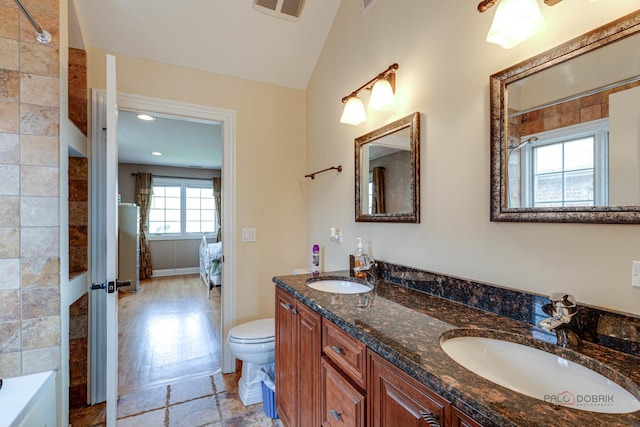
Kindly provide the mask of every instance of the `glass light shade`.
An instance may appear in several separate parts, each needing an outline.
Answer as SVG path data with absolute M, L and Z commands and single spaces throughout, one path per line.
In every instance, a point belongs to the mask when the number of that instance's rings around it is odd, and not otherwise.
M 340 122 L 353 125 L 357 125 L 367 120 L 364 106 L 361 100 L 356 96 L 352 96 L 346 102 Z
M 388 110 L 394 106 L 394 96 L 393 91 L 391 85 L 388 80 L 384 79 L 378 79 L 375 83 L 372 89 L 370 99 L 368 104 L 370 109 L 381 111 Z
M 501 0 L 496 11 L 493 22 L 486 39 L 488 42 L 497 44 L 507 49 L 511 48 L 534 35 L 544 30 L 546 26 L 541 12 L 537 0 Z

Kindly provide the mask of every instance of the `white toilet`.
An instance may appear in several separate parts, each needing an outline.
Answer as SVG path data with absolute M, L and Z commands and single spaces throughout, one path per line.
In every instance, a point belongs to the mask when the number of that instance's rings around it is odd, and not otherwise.
M 238 384 L 238 391 L 240 399 L 245 406 L 262 402 L 262 393 L 261 380 L 258 376 L 258 372 L 263 365 L 275 362 L 275 318 L 266 318 L 245 323 L 232 328 L 229 332 L 227 338 L 228 348 L 237 359 L 242 360 L 242 374 Z

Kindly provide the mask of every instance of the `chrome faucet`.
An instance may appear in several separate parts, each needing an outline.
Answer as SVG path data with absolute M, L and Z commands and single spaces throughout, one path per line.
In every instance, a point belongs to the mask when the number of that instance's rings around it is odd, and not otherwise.
M 367 282 L 373 286 L 374 286 L 377 280 L 377 276 L 376 267 L 375 261 L 365 254 L 362 255 L 365 261 L 362 265 L 353 268 L 354 273 L 359 273 L 364 272 L 365 276 Z
M 564 347 L 571 346 L 579 346 L 581 343 L 581 325 L 579 317 L 579 310 L 574 296 L 564 293 L 552 293 L 549 297 L 551 303 L 543 305 L 542 310 L 551 317 L 545 319 L 539 322 L 539 326 L 548 331 L 555 331 L 557 338 L 557 345 Z

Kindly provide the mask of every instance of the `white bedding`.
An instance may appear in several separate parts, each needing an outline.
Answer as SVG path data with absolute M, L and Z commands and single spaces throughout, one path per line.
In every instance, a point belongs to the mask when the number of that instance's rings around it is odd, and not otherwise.
M 205 236 L 203 236 L 200 246 L 200 275 L 208 289 L 209 290 L 215 286 L 221 285 L 222 259 L 222 242 L 208 243 Z

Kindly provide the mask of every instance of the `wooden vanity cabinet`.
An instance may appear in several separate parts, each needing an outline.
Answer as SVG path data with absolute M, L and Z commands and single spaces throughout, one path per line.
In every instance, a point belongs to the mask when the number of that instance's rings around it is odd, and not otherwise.
M 388 427 L 393 426 L 414 427 L 436 426 L 447 427 L 451 425 L 451 407 L 450 403 L 372 351 L 368 351 L 369 376 L 368 381 L 368 397 L 370 404 L 370 427 Z
M 287 427 L 363 427 L 367 426 L 376 427 L 483 427 L 478 423 L 460 411 L 439 395 L 376 353 L 332 322 L 314 312 L 283 289 L 276 287 L 276 408 L 283 425 Z
M 288 427 L 309 426 L 316 426 L 320 425 L 321 328 L 321 316 L 314 312 L 288 293 L 276 287 L 276 410 L 284 426 Z

